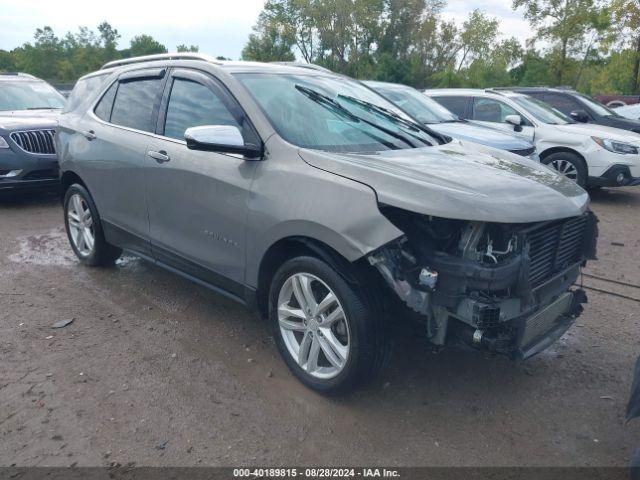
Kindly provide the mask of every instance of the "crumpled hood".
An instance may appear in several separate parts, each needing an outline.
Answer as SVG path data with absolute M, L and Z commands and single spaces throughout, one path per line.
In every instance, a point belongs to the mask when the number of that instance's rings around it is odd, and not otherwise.
M 386 151 L 373 154 L 347 154 L 301 149 L 299 154 L 310 165 L 365 184 L 374 189 L 380 203 L 423 214 L 446 218 L 506 223 L 524 223 L 556 219 L 579 215 L 587 208 L 589 198 L 587 193 L 574 183 L 543 165 L 519 156 L 473 143 L 454 140 L 448 144 L 427 148 Z
M 632 144 L 640 146 L 640 134 L 633 132 L 612 127 L 594 124 L 574 123 L 575 124 L 559 125 L 556 126 L 558 130 L 570 134 L 574 134 L 578 133 L 590 136 L 594 136 Z
M 33 129 L 42 128 L 55 128 L 57 125 L 57 120 L 60 114 L 60 110 L 51 109 L 45 110 L 29 110 L 7 111 L 0 111 L 0 132 L 7 133 L 12 131 Z
M 486 127 L 464 122 L 445 122 L 447 123 L 429 124 L 428 127 L 437 132 L 459 140 L 465 140 L 500 149 L 509 151 L 530 149 L 534 146 L 528 141 L 513 134 Z

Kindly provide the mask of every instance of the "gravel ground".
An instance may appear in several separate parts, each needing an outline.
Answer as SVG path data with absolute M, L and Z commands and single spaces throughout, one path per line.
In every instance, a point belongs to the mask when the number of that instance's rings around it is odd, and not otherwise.
M 313 465 L 624 466 L 640 442 L 640 422 L 624 425 L 624 414 L 634 362 L 639 353 L 640 311 L 638 302 L 592 291 L 585 314 L 555 346 L 523 364 L 474 352 L 450 349 L 436 355 L 419 337 L 408 331 L 397 333 L 392 363 L 374 383 L 346 397 L 329 400 L 306 389 L 289 374 L 275 347 L 267 326 L 227 299 L 133 257 L 124 257 L 114 269 L 82 268 L 73 257 L 64 234 L 61 209 L 56 197 L 42 196 L 0 200 L 0 465 L 39 466 L 96 466 L 118 464 L 190 466 L 195 465 Z M 640 286 L 640 189 L 603 190 L 594 196 L 592 207 L 600 217 L 600 261 L 590 263 L 587 273 Z M 640 299 L 640 290 L 586 277 L 585 285 Z M 75 319 L 68 327 L 54 330 L 50 325 L 63 319 Z

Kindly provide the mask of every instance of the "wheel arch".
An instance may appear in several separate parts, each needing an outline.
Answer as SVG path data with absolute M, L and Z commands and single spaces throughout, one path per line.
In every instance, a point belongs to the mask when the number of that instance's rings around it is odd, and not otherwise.
M 258 311 L 262 317 L 268 317 L 268 302 L 271 280 L 280 266 L 289 259 L 299 256 L 306 255 L 315 257 L 327 263 L 349 283 L 357 283 L 359 278 L 358 271 L 366 267 L 361 259 L 351 262 L 328 244 L 314 238 L 298 235 L 280 238 L 267 249 L 261 259 L 258 271 L 256 298 Z
M 583 163 L 588 172 L 588 166 L 585 157 L 576 150 L 569 147 L 552 147 L 542 151 L 539 155 L 541 161 L 553 154 L 558 153 L 570 153 L 577 156 Z
M 62 195 L 63 199 L 65 194 L 69 187 L 75 183 L 79 184 L 89 191 L 86 184 L 78 174 L 74 172 L 69 170 L 64 172 L 61 177 Z

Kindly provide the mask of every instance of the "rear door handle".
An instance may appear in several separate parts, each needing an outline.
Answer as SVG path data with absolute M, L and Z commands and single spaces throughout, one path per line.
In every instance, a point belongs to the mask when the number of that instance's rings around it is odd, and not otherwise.
M 170 159 L 170 158 L 166 151 L 160 150 L 162 151 L 148 151 L 147 154 L 150 157 L 154 159 L 159 163 L 165 163 L 171 160 Z
M 92 130 L 88 130 L 90 131 L 82 131 L 80 132 L 86 139 L 90 141 L 96 139 L 97 137 L 94 131 Z

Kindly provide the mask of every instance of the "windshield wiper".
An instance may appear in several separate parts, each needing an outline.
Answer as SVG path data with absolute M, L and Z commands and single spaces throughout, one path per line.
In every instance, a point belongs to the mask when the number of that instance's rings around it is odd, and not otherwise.
M 417 147 L 403 136 L 377 124 L 354 114 L 339 103 L 330 97 L 317 91 L 296 83 L 295 88 L 312 100 L 321 105 L 357 123 L 361 122 L 373 127 L 405 143 L 411 147 Z M 391 149 L 400 149 L 397 145 L 382 139 L 365 131 L 362 132 Z
M 339 94 L 338 97 L 347 101 L 355 104 L 371 112 L 376 113 L 394 123 L 399 124 L 410 130 L 409 135 L 427 145 L 432 146 L 432 143 L 411 132 L 422 132 L 441 140 L 442 143 L 445 143 L 443 137 L 430 129 L 421 124 L 404 118 L 392 111 L 386 108 L 380 106 L 351 96 Z
M 47 106 L 44 106 L 40 107 L 28 107 L 27 110 L 47 110 L 52 109 L 56 110 L 60 108 L 61 107 L 53 107 Z

